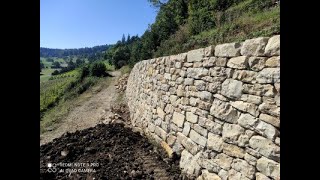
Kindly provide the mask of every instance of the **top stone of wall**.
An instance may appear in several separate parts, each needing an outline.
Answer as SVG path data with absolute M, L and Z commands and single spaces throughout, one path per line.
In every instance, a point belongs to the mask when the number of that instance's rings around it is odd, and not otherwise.
M 227 43 L 194 50 L 176 55 L 156 58 L 139 62 L 133 68 L 128 79 L 126 93 L 132 124 L 165 149 L 170 156 L 173 152 L 181 155 L 180 166 L 183 172 L 200 180 L 209 179 L 278 179 L 280 172 L 280 34 L 270 38 L 262 37 L 247 40 L 240 43 Z

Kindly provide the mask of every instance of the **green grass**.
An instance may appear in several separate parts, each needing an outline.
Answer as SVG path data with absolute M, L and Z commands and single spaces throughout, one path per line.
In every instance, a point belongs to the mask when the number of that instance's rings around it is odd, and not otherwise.
M 129 67 L 129 65 L 125 65 L 127 66 L 123 66 L 118 70 L 122 73 L 120 74 L 130 73 L 130 72 L 132 68 Z
M 186 52 L 193 49 L 202 48 L 211 45 L 233 42 L 240 42 L 250 38 L 261 37 L 269 37 L 273 35 L 280 34 L 280 7 L 276 6 L 269 8 L 265 8 L 263 3 L 257 5 L 255 0 L 247 0 L 226 10 L 226 11 L 222 13 L 220 20 L 217 26 L 211 29 L 192 36 L 188 30 L 188 24 L 181 26 L 179 30 L 167 40 L 162 43 L 155 53 L 155 57 L 176 54 Z
M 40 83 L 40 112 L 44 112 L 56 104 L 64 93 L 66 89 L 71 82 L 75 80 L 75 77 L 66 77 L 68 78 L 63 78 L 54 80 L 50 80 L 43 82 Z
M 82 104 L 95 94 L 99 92 L 103 89 L 109 86 L 110 82 L 111 82 L 111 78 L 86 78 L 82 84 L 65 93 L 61 99 L 61 100 L 57 102 L 55 106 L 47 110 L 44 114 L 40 122 L 40 132 L 41 134 L 47 131 L 47 128 L 50 127 L 54 129 L 57 128 L 58 123 L 61 122 L 62 119 L 68 115 L 68 113 L 76 107 L 81 105 Z M 80 89 L 79 88 L 80 86 L 88 83 L 90 81 L 92 82 L 91 83 L 87 90 L 81 94 L 76 94 L 75 92 Z M 70 98 L 65 98 L 68 97 Z

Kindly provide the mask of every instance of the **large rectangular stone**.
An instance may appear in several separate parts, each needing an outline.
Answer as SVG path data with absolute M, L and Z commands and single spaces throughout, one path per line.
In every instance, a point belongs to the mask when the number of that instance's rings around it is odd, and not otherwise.
M 182 126 L 183 128 L 183 124 L 185 120 L 185 116 L 182 114 L 175 112 L 173 114 L 172 122 L 176 124 L 177 126 L 181 128 Z
M 206 146 L 207 139 L 196 132 L 192 129 L 191 128 L 190 134 L 189 136 L 191 140 L 192 140 L 198 144 L 204 147 Z
M 215 56 L 220 57 L 232 57 L 239 56 L 240 54 L 241 47 L 241 43 L 227 43 L 225 44 L 221 44 L 216 46 L 215 49 L 215 53 L 214 51 Z

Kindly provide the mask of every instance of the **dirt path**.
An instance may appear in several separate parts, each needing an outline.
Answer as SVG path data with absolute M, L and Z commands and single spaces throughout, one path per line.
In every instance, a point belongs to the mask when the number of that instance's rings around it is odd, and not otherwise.
M 45 144 L 49 142 L 67 132 L 75 132 L 76 130 L 80 130 L 94 126 L 101 122 L 101 117 L 105 116 L 109 116 L 110 111 L 110 107 L 118 97 L 118 94 L 115 87 L 117 80 L 121 74 L 120 70 L 109 73 L 115 77 L 112 77 L 110 85 L 106 89 L 102 89 L 102 90 L 80 106 L 76 107 L 63 119 L 59 125 L 59 127 L 54 130 L 43 133 L 40 137 L 40 145 Z

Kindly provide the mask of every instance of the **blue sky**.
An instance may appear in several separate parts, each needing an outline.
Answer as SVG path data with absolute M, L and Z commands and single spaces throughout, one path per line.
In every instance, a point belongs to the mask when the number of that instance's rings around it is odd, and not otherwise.
M 155 20 L 156 13 L 156 9 L 151 6 L 148 0 L 40 0 L 40 47 L 57 48 L 71 48 L 92 47 L 98 45 L 109 44 L 113 44 L 122 39 L 122 34 L 138 35 L 141 36 L 148 27 L 148 24 L 152 24 Z

